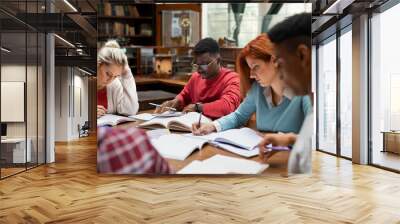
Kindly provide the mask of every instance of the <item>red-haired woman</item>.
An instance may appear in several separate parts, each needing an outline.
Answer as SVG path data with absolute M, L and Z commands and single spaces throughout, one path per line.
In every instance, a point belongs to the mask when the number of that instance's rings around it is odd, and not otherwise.
M 202 124 L 199 128 L 195 123 L 193 126 L 193 133 L 197 135 L 202 135 L 217 131 L 221 131 L 244 126 L 255 111 L 256 115 L 256 125 L 258 130 L 265 132 L 271 132 L 298 133 L 305 117 L 312 109 L 311 103 L 308 97 L 293 97 L 289 90 L 285 86 L 278 73 L 277 67 L 273 60 L 274 50 L 273 45 L 266 34 L 262 34 L 247 44 L 242 50 L 237 59 L 236 64 L 241 80 L 241 90 L 242 94 L 245 98 L 237 110 L 211 123 Z

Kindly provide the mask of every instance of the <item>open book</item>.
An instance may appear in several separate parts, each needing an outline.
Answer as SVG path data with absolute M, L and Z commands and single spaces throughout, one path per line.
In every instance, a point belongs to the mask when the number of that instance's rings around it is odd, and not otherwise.
M 244 128 L 236 129 L 231 129 L 224 131 L 210 134 L 202 136 L 195 136 L 193 137 L 204 138 L 209 140 L 212 142 L 229 144 L 238 147 L 248 150 L 252 150 L 257 148 L 262 139 L 262 135 L 255 131 L 249 128 L 245 127 Z
M 171 111 L 166 111 L 160 114 L 148 113 L 143 113 L 131 116 L 130 117 L 136 120 L 143 121 L 149 121 L 155 118 L 161 118 L 176 117 L 183 116 L 184 114 L 183 112 Z
M 135 120 L 129 117 L 122 116 L 111 114 L 105 114 L 97 119 L 97 126 L 103 126 L 107 125 L 111 126 L 115 126 L 121 123 L 130 121 L 134 121 Z
M 268 164 L 262 164 L 254 161 L 237 158 L 227 156 L 219 155 L 215 155 L 208 159 L 201 161 L 196 160 L 191 162 L 191 163 L 183 168 L 176 173 L 179 174 L 261 174 L 264 170 L 268 168 Z
M 259 154 L 259 149 L 258 145 L 262 140 L 262 135 L 259 133 L 249 128 L 244 127 L 239 129 L 232 129 L 220 132 L 210 134 L 202 136 L 195 136 L 191 134 L 186 134 L 185 136 L 196 138 L 200 138 L 207 139 L 210 144 L 214 145 L 214 146 L 247 158 L 255 156 Z M 267 147 L 267 151 L 290 151 L 290 147 L 278 146 L 272 146 L 270 143 Z
M 153 129 L 158 128 L 166 128 L 171 130 L 180 131 L 191 132 L 192 126 L 192 124 L 198 122 L 200 114 L 196 112 L 190 112 L 181 116 L 175 117 L 156 117 L 138 125 L 138 127 L 145 128 Z M 211 122 L 211 119 L 203 115 L 201 115 L 201 122 Z
M 183 160 L 187 158 L 191 153 L 197 149 L 201 149 L 209 140 L 199 138 L 195 138 L 185 137 L 184 135 L 174 134 L 166 134 L 157 138 L 153 138 L 150 140 L 152 144 L 159 153 L 165 158 L 179 160 Z
M 193 152 L 198 149 L 200 150 L 207 143 L 230 152 L 247 158 L 255 156 L 259 154 L 259 150 L 258 145 L 262 138 L 256 131 L 248 128 L 242 128 L 240 129 L 234 129 L 202 136 L 195 136 L 192 134 L 167 134 L 159 135 L 161 137 L 151 139 L 151 141 L 158 152 L 166 158 L 180 160 L 184 160 Z M 284 147 L 278 147 L 274 150 L 282 151 Z M 271 147 L 272 145 L 267 146 Z

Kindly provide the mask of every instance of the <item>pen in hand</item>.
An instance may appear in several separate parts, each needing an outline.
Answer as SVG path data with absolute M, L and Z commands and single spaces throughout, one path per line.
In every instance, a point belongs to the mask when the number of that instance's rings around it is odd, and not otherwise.
M 276 151 L 290 151 L 291 149 L 291 147 L 289 146 L 275 146 L 269 145 L 265 147 L 267 148 L 265 149 L 269 149 L 265 152 Z
M 200 128 L 201 122 L 202 112 L 200 112 L 198 124 L 198 128 Z

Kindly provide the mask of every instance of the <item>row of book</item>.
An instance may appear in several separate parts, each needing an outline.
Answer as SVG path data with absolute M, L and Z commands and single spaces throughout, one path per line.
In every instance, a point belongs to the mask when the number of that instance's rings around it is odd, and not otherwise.
M 140 15 L 136 7 L 132 5 L 116 5 L 109 3 L 105 3 L 103 4 L 99 4 L 99 13 L 100 15 L 109 16 L 125 16 L 140 17 Z
M 140 35 L 147 36 L 152 36 L 153 32 L 152 31 L 151 25 L 146 23 L 140 24 L 140 32 L 136 34 L 135 27 L 134 25 L 118 22 L 103 22 L 98 24 L 98 31 L 99 35 L 104 36 L 134 36 L 138 34 Z

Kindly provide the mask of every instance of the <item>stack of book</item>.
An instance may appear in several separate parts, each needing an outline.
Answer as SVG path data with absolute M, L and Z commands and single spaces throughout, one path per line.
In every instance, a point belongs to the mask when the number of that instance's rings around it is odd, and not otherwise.
M 125 16 L 140 17 L 140 15 L 136 7 L 132 5 L 114 5 L 110 3 L 99 4 L 99 13 L 100 15 L 109 16 Z
M 98 24 L 98 32 L 103 35 L 112 36 L 122 37 L 125 36 L 133 36 L 136 34 L 135 31 L 135 27 L 132 25 L 124 23 L 118 22 L 103 22 Z

